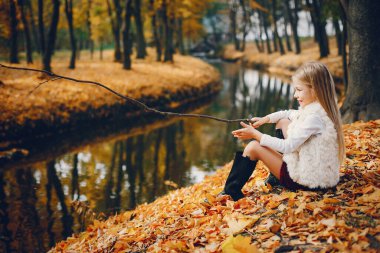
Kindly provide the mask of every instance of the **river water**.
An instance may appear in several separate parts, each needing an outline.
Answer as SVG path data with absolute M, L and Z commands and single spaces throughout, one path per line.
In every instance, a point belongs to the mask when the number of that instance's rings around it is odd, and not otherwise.
M 205 175 L 211 174 L 232 159 L 235 151 L 242 148 L 242 144 L 231 136 L 231 131 L 238 128 L 239 124 L 227 124 L 206 119 L 188 118 L 174 121 L 165 126 L 144 130 L 132 136 L 115 136 L 99 143 L 81 144 L 75 147 L 75 151 L 49 158 L 32 165 L 18 166 L 4 171 L 0 170 L 0 252 L 45 252 L 57 242 L 83 230 L 91 221 L 94 215 L 99 218 L 133 208 L 138 204 L 152 201 L 177 187 L 187 186 L 201 181 Z M 229 119 L 244 118 L 251 116 L 262 116 L 277 110 L 295 107 L 292 87 L 278 79 L 252 69 L 246 69 L 238 63 L 210 62 L 221 72 L 222 90 L 212 101 L 195 112 Z M 259 129 L 265 133 L 272 133 L 274 129 L 273 125 L 266 125 Z M 55 149 L 54 144 L 47 149 Z

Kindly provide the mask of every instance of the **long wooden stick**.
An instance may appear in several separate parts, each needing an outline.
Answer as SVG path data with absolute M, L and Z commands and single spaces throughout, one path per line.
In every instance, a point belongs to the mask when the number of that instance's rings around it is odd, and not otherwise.
M 82 83 L 90 84 L 99 86 L 104 89 L 123 99 L 131 102 L 140 108 L 146 111 L 156 113 L 165 116 L 186 117 L 201 118 L 205 118 L 227 123 L 230 123 L 244 121 L 250 121 L 250 119 L 225 119 L 212 116 L 208 115 L 196 114 L 178 113 L 172 112 L 162 111 L 152 108 L 137 100 L 127 96 L 121 94 L 115 91 L 103 84 L 95 81 L 87 80 L 82 80 L 64 76 L 59 75 L 49 71 L 30 68 L 20 67 L 7 66 L 0 63 L 0 66 L 6 68 L 16 70 L 21 70 L 32 71 L 46 74 L 54 79 L 52 80 L 64 79 L 75 82 Z M 29 95 L 38 88 L 44 83 L 46 83 L 46 80 L 35 87 L 28 95 Z

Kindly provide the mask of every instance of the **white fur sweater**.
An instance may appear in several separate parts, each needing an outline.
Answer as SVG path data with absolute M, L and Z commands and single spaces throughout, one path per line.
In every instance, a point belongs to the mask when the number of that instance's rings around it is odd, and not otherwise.
M 323 188 L 334 187 L 339 181 L 339 170 L 340 164 L 338 156 L 338 149 L 337 134 L 334 125 L 323 108 L 319 103 L 315 102 L 297 110 L 283 111 L 268 115 L 273 123 L 277 122 L 281 118 L 286 117 L 291 120 L 287 132 L 287 139 L 283 140 L 264 134 L 261 139 L 260 144 L 284 153 L 282 160 L 286 162 L 290 177 L 296 182 L 300 184 L 311 188 L 315 188 L 319 187 Z

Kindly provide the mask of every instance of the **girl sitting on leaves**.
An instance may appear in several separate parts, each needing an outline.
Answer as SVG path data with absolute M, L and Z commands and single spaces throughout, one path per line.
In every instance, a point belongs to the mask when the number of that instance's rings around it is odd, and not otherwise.
M 258 160 L 262 161 L 269 169 L 271 173 L 266 182 L 273 185 L 277 178 L 281 185 L 291 190 L 315 190 L 335 187 L 339 181 L 339 168 L 345 156 L 344 144 L 341 120 L 336 97 L 334 82 L 330 72 L 324 64 L 317 62 L 308 62 L 301 66 L 292 77 L 293 86 L 295 90 L 294 96 L 298 101 L 300 106 L 298 110 L 291 110 L 279 111 L 260 118 L 252 118 L 249 125 L 241 121 L 242 128 L 232 132 L 233 136 L 241 140 L 254 139 L 245 147 L 244 152 L 237 152 L 229 175 L 221 195 L 230 195 L 235 201 L 244 197 L 241 190 L 250 177 L 254 170 Z M 276 123 L 276 137 L 263 134 L 255 128 L 267 123 Z

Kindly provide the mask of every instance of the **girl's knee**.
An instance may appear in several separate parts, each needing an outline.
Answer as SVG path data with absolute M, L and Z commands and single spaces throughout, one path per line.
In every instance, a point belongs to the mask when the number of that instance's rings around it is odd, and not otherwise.
M 243 154 L 243 156 L 246 156 L 250 158 L 251 159 L 256 159 L 256 155 L 257 151 L 260 146 L 259 142 L 255 141 L 252 141 L 248 143 L 248 144 L 245 148 Z

